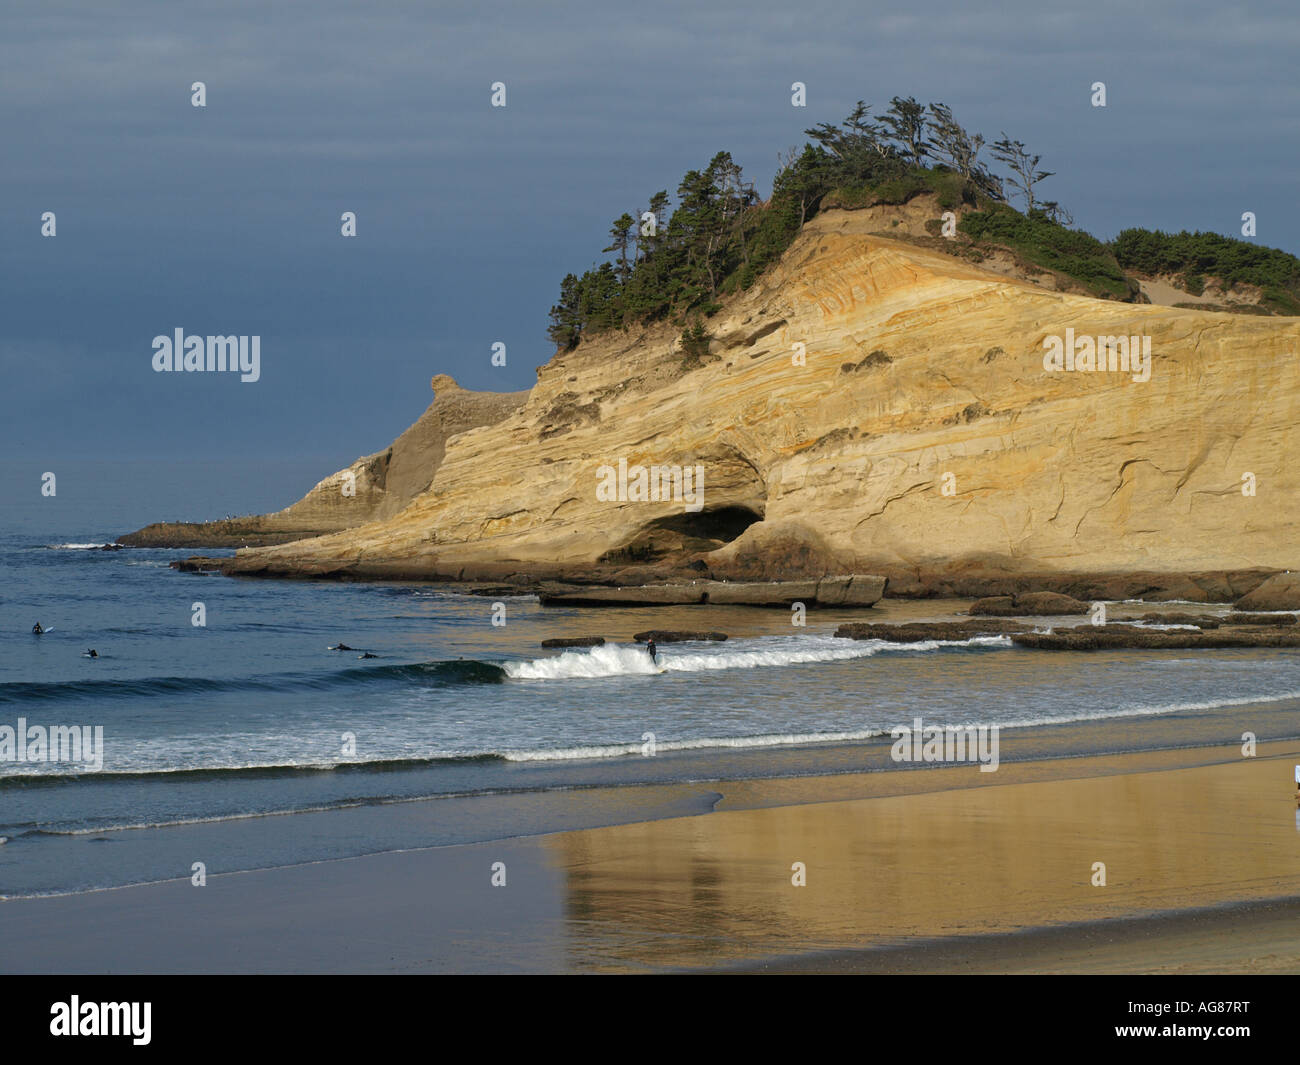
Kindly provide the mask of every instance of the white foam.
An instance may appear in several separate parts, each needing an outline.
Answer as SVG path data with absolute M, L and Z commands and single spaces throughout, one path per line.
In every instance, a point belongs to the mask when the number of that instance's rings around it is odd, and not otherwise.
M 112 545 L 105 543 L 65 543 L 59 544 L 46 545 L 52 549 L 75 550 L 84 550 L 101 549 Z
M 567 650 L 556 656 L 529 661 L 503 663 L 502 667 L 508 677 L 519 679 L 564 679 L 657 674 L 661 667 L 655 664 L 645 650 L 614 645 L 604 645 L 585 650 Z
M 722 748 L 747 748 L 781 746 L 817 743 L 858 742 L 888 734 L 886 730 L 875 728 L 855 731 L 725 737 L 711 737 L 679 741 L 656 741 L 655 752 Z M 561 749 L 506 752 L 503 759 L 512 762 L 610 758 L 642 753 L 642 745 L 638 743 L 597 745 Z
M 945 647 L 1010 647 L 1010 640 L 1002 635 L 958 641 L 930 640 L 905 644 L 876 640 L 854 641 L 832 637 L 774 637 L 748 642 L 767 644 L 762 649 L 744 650 L 660 650 L 657 665 L 642 648 L 619 645 L 608 645 L 581 650 L 566 651 L 556 656 L 529 661 L 503 663 L 503 668 L 509 678 L 543 680 L 593 678 L 666 673 L 715 671 L 741 668 L 774 667 L 812 663 L 842 661 L 871 657 L 882 652 L 897 653 L 929 652 Z
M 1003 728 L 1015 728 L 1074 723 L 1127 717 L 1148 716 L 1157 716 L 1180 712 L 1194 712 L 1241 706 L 1282 702 L 1300 699 L 1300 691 L 1295 690 L 1273 695 L 1250 696 L 1202 701 L 1140 706 L 1129 705 L 1067 714 L 1048 714 L 1032 717 L 997 720 L 983 723 Z
M 984 720 L 926 722 L 933 727 L 956 729 L 984 728 L 1015 729 L 1132 717 L 1158 716 L 1185 711 L 1199 711 L 1278 702 L 1300 699 L 1300 691 L 1291 691 L 1282 694 L 1156 705 L 1115 707 L 1061 714 L 1046 714 L 1028 717 L 1007 717 Z M 702 738 L 678 741 L 656 739 L 655 752 L 732 748 L 774 747 L 820 743 L 826 744 L 859 742 L 893 734 L 900 727 L 913 725 L 910 719 L 886 726 L 850 731 Z M 504 752 L 502 756 L 507 761 L 515 762 L 613 758 L 642 754 L 642 745 L 637 743 Z

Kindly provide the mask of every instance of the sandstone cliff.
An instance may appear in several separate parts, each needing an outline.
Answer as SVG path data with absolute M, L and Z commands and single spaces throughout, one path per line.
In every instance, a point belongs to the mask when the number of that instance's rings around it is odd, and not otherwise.
M 448 439 L 460 432 L 499 421 L 524 403 L 529 393 L 488 393 L 463 390 L 449 375 L 440 374 L 431 379 L 435 397 L 423 415 L 382 452 L 363 457 L 319 482 L 298 502 L 271 514 L 201 523 L 155 523 L 116 541 L 129 546 L 194 546 L 215 547 L 277 544 L 323 535 L 394 516 L 429 487 L 443 459 Z
M 393 494 L 368 523 L 343 533 L 239 553 L 229 573 L 494 578 L 517 574 L 632 581 L 645 572 L 760 579 L 858 572 L 888 574 L 894 591 L 1006 592 L 1048 586 L 1077 595 L 1162 593 L 1190 598 L 1231 598 L 1299 562 L 1300 474 L 1288 451 L 1300 438 L 1300 321 L 1101 301 L 998 273 L 917 245 L 872 234 L 879 221 L 837 209 L 812 220 L 777 266 L 705 324 L 713 338 L 707 358 L 686 358 L 673 326 L 600 337 L 550 361 L 524 403 L 502 418 L 449 436 L 431 483 L 395 514 Z M 1078 335 L 1150 335 L 1153 358 L 1150 380 L 1140 383 L 1123 373 L 1045 372 L 1043 340 L 1071 329 Z M 598 501 L 599 466 L 702 466 L 704 508 L 692 514 L 680 502 Z

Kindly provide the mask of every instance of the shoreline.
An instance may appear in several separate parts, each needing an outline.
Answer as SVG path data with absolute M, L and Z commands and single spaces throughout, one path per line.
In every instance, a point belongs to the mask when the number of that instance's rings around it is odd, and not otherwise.
M 1231 746 L 1007 763 L 987 782 L 968 766 L 909 772 L 743 780 L 681 787 L 720 796 L 709 812 L 233 873 L 211 870 L 202 889 L 183 879 L 85 893 L 0 901 L 0 971 L 13 972 L 219 971 L 223 972 L 598 971 L 1250 971 L 1251 952 L 1283 933 L 1300 883 L 1300 829 L 1290 771 L 1300 740 L 1262 744 L 1257 758 L 1231 760 Z M 1279 945 L 1273 971 L 1300 971 L 1300 941 Z M 1104 942 L 1097 937 L 1127 920 L 1143 933 Z M 1089 885 L 1091 864 L 1108 863 L 1109 887 Z M 790 884 L 794 861 L 807 863 L 807 887 Z M 496 861 L 510 871 L 504 889 L 489 886 Z

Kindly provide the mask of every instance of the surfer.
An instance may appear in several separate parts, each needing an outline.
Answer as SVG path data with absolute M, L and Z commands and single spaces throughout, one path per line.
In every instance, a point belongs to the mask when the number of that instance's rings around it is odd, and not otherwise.
M 657 647 L 652 637 L 647 642 L 647 651 L 652 660 L 653 663 L 657 664 Z
M 361 659 L 373 659 L 379 657 L 378 655 L 370 652 L 364 652 L 358 656 L 360 660 Z
M 336 645 L 327 648 L 332 651 L 350 651 L 354 649 L 349 646 L 341 642 Z
M 34 624 L 32 629 L 32 633 L 36 635 L 41 635 L 45 631 L 39 622 Z
M 92 658 L 97 658 L 99 657 L 96 650 L 92 648 L 87 650 L 84 654 L 84 657 Z

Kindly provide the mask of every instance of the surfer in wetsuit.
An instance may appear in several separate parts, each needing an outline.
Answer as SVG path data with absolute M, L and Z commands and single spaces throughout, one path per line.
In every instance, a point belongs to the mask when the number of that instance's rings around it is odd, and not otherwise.
M 653 637 L 647 640 L 647 651 L 652 660 L 653 663 L 657 664 L 657 649 Z
M 90 658 L 97 658 L 99 657 L 96 650 L 92 648 L 93 649 L 88 649 L 84 656 Z
M 39 622 L 38 622 L 33 625 L 32 632 L 33 634 L 38 635 L 43 634 L 45 630 L 44 630 Z

